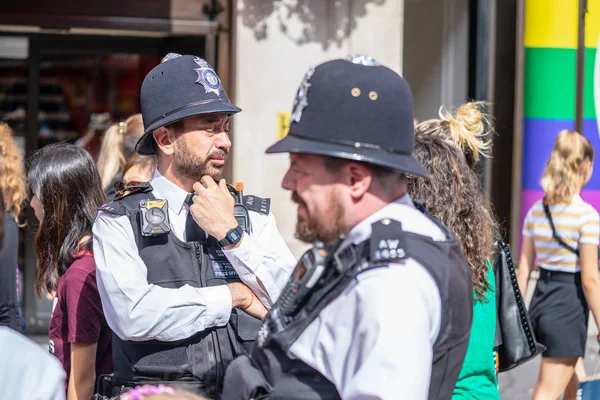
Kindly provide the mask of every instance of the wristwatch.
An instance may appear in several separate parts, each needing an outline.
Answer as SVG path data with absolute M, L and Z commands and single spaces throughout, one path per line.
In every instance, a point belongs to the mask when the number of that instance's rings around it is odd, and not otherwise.
M 241 239 L 243 235 L 243 230 L 241 226 L 237 225 L 236 227 L 228 231 L 224 239 L 218 241 L 218 243 L 222 248 L 225 247 L 237 244 Z

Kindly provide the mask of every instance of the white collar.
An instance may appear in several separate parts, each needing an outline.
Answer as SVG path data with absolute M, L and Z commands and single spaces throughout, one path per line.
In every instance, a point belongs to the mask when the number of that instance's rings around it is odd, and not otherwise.
M 156 169 L 154 175 L 149 182 L 152 186 L 154 190 L 154 194 L 157 199 L 166 199 L 168 202 L 169 208 L 174 212 L 179 215 L 183 208 L 186 198 L 189 193 L 166 178 Z
M 366 240 L 371 236 L 372 224 L 384 218 L 398 219 L 399 216 L 403 215 L 402 209 L 410 208 L 412 210 L 417 211 L 408 193 L 405 194 L 405 195 L 372 214 L 354 226 L 340 247 L 340 249 L 346 247 L 351 243 L 356 245 Z

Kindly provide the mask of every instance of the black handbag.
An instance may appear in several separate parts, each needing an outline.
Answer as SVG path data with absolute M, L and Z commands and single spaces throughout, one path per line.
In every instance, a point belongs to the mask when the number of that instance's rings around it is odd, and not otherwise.
M 541 344 L 537 343 L 531 327 L 530 321 L 523 297 L 518 286 L 515 269 L 509 245 L 501 241 L 497 241 L 497 253 L 494 267 L 496 276 L 497 321 L 498 325 L 497 333 L 499 372 L 504 372 L 514 368 L 530 360 L 543 352 L 546 348 Z

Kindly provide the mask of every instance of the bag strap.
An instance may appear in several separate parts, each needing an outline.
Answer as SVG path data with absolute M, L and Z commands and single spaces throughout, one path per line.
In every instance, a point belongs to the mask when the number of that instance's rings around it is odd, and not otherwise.
M 556 241 L 563 247 L 573 253 L 579 256 L 579 251 L 566 243 L 557 233 L 555 228 L 548 204 L 547 205 L 544 201 L 543 203 L 543 207 L 547 218 L 548 218 L 552 231 L 553 236 Z

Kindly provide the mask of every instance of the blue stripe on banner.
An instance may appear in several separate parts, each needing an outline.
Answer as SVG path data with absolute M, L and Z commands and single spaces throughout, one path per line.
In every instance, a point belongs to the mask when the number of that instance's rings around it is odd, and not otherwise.
M 556 135 L 563 129 L 574 129 L 574 121 L 570 120 L 557 120 L 525 119 L 524 124 L 523 157 L 523 172 L 522 189 L 527 190 L 541 190 L 540 182 L 546 162 L 552 151 Z M 600 190 L 600 168 L 598 168 L 598 159 L 600 156 L 600 141 L 596 119 L 588 119 L 584 121 L 584 134 L 591 142 L 595 152 L 595 171 L 590 181 L 586 187 L 589 190 Z

